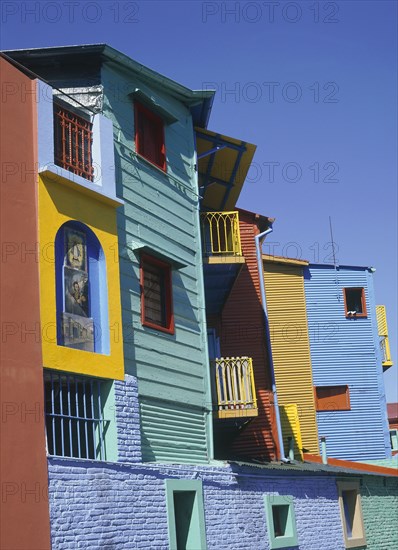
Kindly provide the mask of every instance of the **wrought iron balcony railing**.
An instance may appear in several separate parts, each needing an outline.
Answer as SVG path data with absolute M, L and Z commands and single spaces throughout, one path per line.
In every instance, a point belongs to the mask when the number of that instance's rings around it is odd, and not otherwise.
M 380 344 L 382 355 L 382 365 L 384 369 L 390 368 L 393 364 L 391 357 L 390 347 L 389 342 L 388 329 L 386 313 L 386 308 L 382 305 L 378 305 L 376 308 L 377 320 L 378 328 L 378 332 L 380 340 Z
M 55 157 L 55 164 L 90 181 L 93 181 L 92 148 L 93 135 L 91 122 L 81 117 L 57 104 L 54 104 L 54 135 Z
M 216 413 L 216 417 L 221 418 L 234 418 L 254 416 L 258 415 L 256 394 L 253 371 L 252 359 L 248 357 L 227 357 L 223 358 L 217 358 L 211 362 L 212 367 L 213 392 L 215 403 Z
M 239 226 L 239 216 L 237 211 L 231 211 L 229 212 L 205 212 L 201 213 L 202 248 L 204 256 L 242 256 Z

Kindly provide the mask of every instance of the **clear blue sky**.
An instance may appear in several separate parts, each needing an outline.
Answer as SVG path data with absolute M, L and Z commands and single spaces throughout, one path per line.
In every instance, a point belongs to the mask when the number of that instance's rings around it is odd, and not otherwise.
M 208 128 L 254 143 L 259 147 L 238 205 L 277 218 L 272 239 L 275 254 L 296 255 L 314 261 L 330 261 L 329 215 L 332 219 L 338 259 L 343 264 L 375 266 L 376 301 L 387 306 L 393 358 L 398 363 L 397 344 L 397 8 L 396 1 L 274 2 L 201 2 L 111 1 L 15 2 L 3 0 L 1 49 L 22 48 L 105 42 L 142 63 L 194 89 L 215 86 L 218 90 Z M 385 375 L 387 401 L 398 401 L 397 365 Z

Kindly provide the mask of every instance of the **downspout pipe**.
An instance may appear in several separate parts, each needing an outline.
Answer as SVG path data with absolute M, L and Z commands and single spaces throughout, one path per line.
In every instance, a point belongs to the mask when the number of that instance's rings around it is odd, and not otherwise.
M 255 236 L 255 242 L 258 272 L 260 283 L 260 287 L 262 306 L 264 315 L 265 329 L 265 337 L 269 361 L 269 367 L 271 378 L 272 390 L 274 402 L 279 449 L 279 459 L 283 462 L 291 462 L 285 455 L 279 407 L 278 402 L 274 368 L 270 332 L 266 300 L 266 296 L 264 278 L 264 272 L 261 248 L 261 241 L 269 234 L 273 231 L 272 222 L 267 230 Z

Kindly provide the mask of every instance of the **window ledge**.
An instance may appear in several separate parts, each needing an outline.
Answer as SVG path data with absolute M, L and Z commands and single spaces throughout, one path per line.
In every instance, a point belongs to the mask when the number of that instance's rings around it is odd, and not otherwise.
M 367 318 L 367 314 L 361 314 L 355 313 L 357 314 L 350 314 L 352 315 L 346 314 L 346 316 L 344 316 L 348 319 L 365 318 Z
M 55 164 L 49 164 L 39 168 L 39 172 L 55 183 L 62 183 L 87 194 L 100 201 L 116 207 L 123 205 L 124 201 L 115 195 L 113 196 L 105 194 L 104 193 L 101 186 L 69 171 Z
M 147 321 L 142 321 L 142 326 L 149 328 L 155 331 L 159 331 L 170 335 L 174 335 L 175 334 L 175 330 L 174 326 L 171 328 L 163 327 Z
M 345 548 L 347 549 L 362 548 L 367 546 L 365 538 L 356 538 L 345 542 Z
M 161 167 L 155 164 L 145 157 L 136 151 L 131 151 L 131 154 L 136 157 L 137 157 L 138 160 L 142 160 L 143 161 L 151 167 L 155 169 L 159 172 L 165 176 L 167 176 L 168 175 L 167 170 L 167 159 L 166 162 L 166 169 L 163 170 Z

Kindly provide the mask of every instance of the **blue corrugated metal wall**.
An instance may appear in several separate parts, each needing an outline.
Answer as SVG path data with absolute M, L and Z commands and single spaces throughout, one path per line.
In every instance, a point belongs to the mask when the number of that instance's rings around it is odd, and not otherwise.
M 355 460 L 384 458 L 389 456 L 391 452 L 388 440 L 388 426 L 386 419 L 384 387 L 380 352 L 378 343 L 376 315 L 372 273 L 367 268 L 345 267 L 334 268 L 326 265 L 310 265 L 305 271 L 305 286 L 314 386 L 349 385 L 351 411 L 318 411 L 317 416 L 319 435 L 327 436 L 327 447 L 329 456 L 338 458 Z M 345 313 L 343 291 L 344 287 L 363 287 L 365 291 L 367 311 L 367 318 L 346 318 Z

